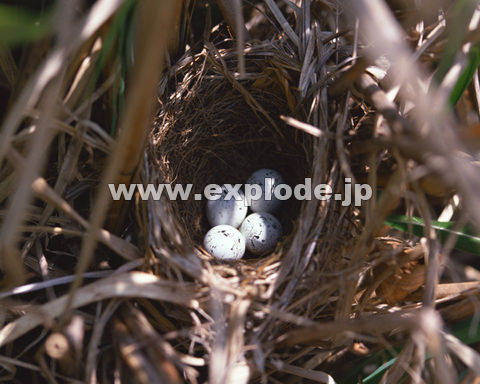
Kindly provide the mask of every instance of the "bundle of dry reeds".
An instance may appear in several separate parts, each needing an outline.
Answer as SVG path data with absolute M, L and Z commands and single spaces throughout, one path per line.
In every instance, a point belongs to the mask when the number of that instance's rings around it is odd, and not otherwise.
M 476 2 L 355 0 L 349 1 L 163 1 L 99 0 L 76 10 L 60 2 L 53 5 L 52 28 L 43 38 L 15 49 L 6 44 L 0 52 L 1 93 L 7 100 L 0 132 L 0 257 L 2 274 L 0 348 L 1 379 L 14 382 L 106 382 L 173 383 L 322 382 L 327 383 L 474 382 L 480 375 L 478 320 L 480 197 L 478 127 L 480 120 L 478 29 L 480 10 Z M 264 166 L 278 169 L 292 187 L 310 177 L 313 185 L 329 184 L 334 195 L 346 196 L 351 182 L 371 185 L 373 197 L 358 207 L 335 199 L 285 202 L 279 217 L 286 232 L 271 254 L 224 264 L 214 260 L 201 246 L 207 229 L 204 200 L 139 199 L 112 201 L 109 184 L 193 184 L 192 197 L 208 184 L 243 183 L 251 172 Z

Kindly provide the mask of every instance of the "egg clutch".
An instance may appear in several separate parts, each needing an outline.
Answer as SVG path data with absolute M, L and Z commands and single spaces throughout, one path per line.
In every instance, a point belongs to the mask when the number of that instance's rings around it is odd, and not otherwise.
M 273 251 L 282 235 L 282 226 L 273 213 L 279 208 L 281 201 L 275 197 L 274 188 L 279 185 L 284 183 L 282 176 L 274 170 L 262 168 L 256 171 L 248 177 L 247 184 L 260 186 L 261 195 L 249 201 L 242 191 L 238 191 L 240 199 L 233 197 L 226 199 L 228 192 L 227 186 L 222 186 L 221 196 L 216 200 L 208 200 L 206 208 L 206 214 L 208 221 L 212 227 L 206 234 L 204 238 L 204 247 L 214 258 L 224 261 L 233 261 L 242 258 L 246 250 L 255 255 L 261 255 Z M 249 203 L 252 213 L 247 216 Z

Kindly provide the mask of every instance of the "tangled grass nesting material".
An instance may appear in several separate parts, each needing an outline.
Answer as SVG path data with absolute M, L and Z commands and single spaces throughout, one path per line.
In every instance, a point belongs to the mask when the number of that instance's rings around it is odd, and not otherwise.
M 317 81 L 312 81 L 312 90 L 303 98 L 296 87 L 304 73 L 302 60 L 282 46 L 281 41 L 252 44 L 245 49 L 246 75 L 242 80 L 234 74 L 237 64 L 237 52 L 233 49 L 216 49 L 212 44 L 195 56 L 186 56 L 175 65 L 161 82 L 161 108 L 151 135 L 143 173 L 144 182 L 153 183 L 193 183 L 192 193 L 201 193 L 207 183 L 244 183 L 250 172 L 262 167 L 271 167 L 280 171 L 290 185 L 304 182 L 304 177 L 312 177 L 312 184 L 329 183 L 335 192 L 342 192 L 343 186 L 339 182 L 340 171 L 332 151 L 331 140 L 325 137 L 312 137 L 287 125 L 280 119 L 280 115 L 288 115 L 303 121 L 328 121 L 325 96 Z M 344 250 L 351 245 L 359 224 L 351 208 L 344 208 L 339 201 L 292 201 L 286 204 L 280 219 L 288 231 L 273 253 L 267 258 L 242 260 L 233 264 L 218 264 L 198 246 L 208 227 L 205 218 L 205 202 L 163 200 L 147 202 L 149 222 L 147 237 L 156 256 L 161 260 L 159 273 L 174 279 L 194 279 L 210 292 L 210 305 L 215 298 L 225 305 L 232 305 L 230 322 L 235 317 L 231 293 L 238 299 L 245 299 L 266 317 L 258 318 L 258 312 L 247 311 L 245 321 L 256 325 L 248 327 L 245 338 L 249 340 L 273 340 L 285 331 L 285 322 L 263 307 L 264 303 L 283 309 L 290 307 L 295 315 L 316 318 L 311 311 L 315 308 L 323 308 L 321 317 L 332 316 L 331 294 L 338 289 L 338 274 L 325 272 L 337 270 L 345 261 Z M 169 88 L 175 80 L 177 85 L 169 94 Z
M 337 201 L 303 203 L 288 209 L 283 220 L 291 225 L 289 234 L 269 258 L 248 259 L 232 265 L 215 263 L 197 246 L 204 230 L 202 203 L 161 201 L 138 204 L 136 220 L 122 223 L 122 238 L 98 227 L 98 239 L 129 262 L 113 270 L 103 270 L 105 265 L 118 266 L 114 256 L 100 249 L 95 254 L 100 270 L 73 274 L 78 262 L 85 262 L 93 251 L 81 253 L 81 240 L 93 241 L 88 232 L 96 215 L 93 199 L 105 155 L 115 149 L 114 142 L 102 129 L 106 122 L 82 102 L 106 105 L 115 80 L 113 74 L 92 95 L 71 84 L 80 97 L 73 103 L 62 101 L 60 110 L 83 111 L 55 122 L 57 139 L 48 168 L 34 184 L 35 193 L 44 203 L 30 206 L 25 198 L 14 218 L 5 201 L 1 214 L 8 244 L 16 244 L 18 232 L 32 282 L 2 293 L 6 321 L 0 332 L 4 370 L 37 371 L 39 376 L 71 380 L 108 373 L 110 378 L 131 368 L 137 381 L 152 367 L 153 377 L 164 377 L 165 369 L 180 369 L 189 382 L 231 382 L 235 379 L 278 382 L 299 381 L 298 377 L 331 383 L 334 377 L 349 382 L 368 381 L 366 360 L 379 357 L 376 374 L 385 382 L 400 382 L 405 372 L 427 382 L 456 382 L 447 375 L 464 366 L 479 374 L 478 353 L 451 336 L 446 326 L 476 314 L 478 297 L 478 270 L 474 281 L 464 273 L 461 283 L 453 283 L 441 269 L 477 263 L 448 260 L 449 248 L 440 244 L 432 231 L 425 231 L 426 241 L 386 229 L 382 223 L 388 212 L 403 210 L 402 201 L 415 205 L 426 222 L 439 206 L 425 198 L 422 190 L 409 190 L 406 185 L 428 169 L 433 170 L 456 186 L 462 199 L 456 217 L 467 213 L 478 222 L 477 178 L 468 156 L 454 157 L 460 147 L 440 133 L 459 128 L 456 119 L 448 119 L 434 135 L 422 136 L 420 128 L 404 132 L 402 128 L 421 127 L 426 120 L 404 112 L 402 104 L 418 100 L 432 119 L 437 103 L 425 93 L 401 94 L 394 102 L 388 99 L 389 84 L 371 77 L 361 65 L 349 67 L 356 60 L 377 65 L 371 50 L 352 49 L 354 23 L 342 21 L 344 1 L 280 2 L 266 0 L 261 26 L 270 42 L 251 41 L 245 50 L 247 65 L 246 77 L 235 75 L 238 54 L 227 40 L 194 56 L 187 55 L 173 66 L 160 84 L 161 111 L 151 136 L 141 176 L 146 183 L 195 181 L 199 189 L 207 182 L 243 181 L 250 168 L 278 163 L 293 184 L 305 175 L 332 185 L 335 193 L 342 192 L 341 174 L 361 175 L 385 190 L 366 210 L 342 206 Z M 33 160 L 25 142 L 43 151 L 38 129 L 23 124 L 13 137 L 13 127 L 27 116 L 35 124 L 56 114 L 39 105 L 41 114 L 18 110 L 18 122 L 2 132 L 11 144 L 2 170 L 0 200 L 16 199 L 15 178 L 28 179 L 22 156 Z M 387 70 L 389 76 L 408 73 L 413 85 L 423 78 L 414 60 L 396 60 L 398 51 L 410 57 L 410 50 L 398 50 L 405 38 L 393 39 L 387 28 L 396 25 L 397 11 L 378 13 L 383 1 L 352 1 L 360 30 L 371 25 L 371 41 L 384 48 L 391 65 L 407 65 L 408 71 Z M 426 35 L 433 28 L 446 28 L 435 9 L 435 24 L 407 32 L 420 60 L 428 58 L 433 69 L 445 42 L 443 34 Z M 83 350 L 72 349 L 67 357 L 86 362 L 86 368 L 61 361 L 48 347 L 77 329 L 84 339 Z M 307 136 L 280 121 L 279 113 L 294 117 L 316 137 Z M 65 323 L 65 307 L 75 309 L 87 332 Z M 66 56 L 63 63 L 82 78 L 80 88 L 89 83 L 91 73 L 71 68 Z M 158 49 L 158 33 L 152 33 L 152 23 L 144 23 L 151 35 L 148 52 Z M 98 9 L 114 11 L 121 2 L 98 1 Z M 125 110 L 136 111 L 147 98 L 132 98 Z M 58 100 L 59 95 L 50 87 L 42 92 L 42 100 Z M 65 284 L 81 277 L 90 283 L 68 289 Z M 91 60 L 97 64 L 96 49 L 87 44 Z M 141 61 L 135 60 L 139 72 L 148 73 Z M 21 260 L 16 251 L 4 262 Z M 45 259 L 49 264 L 48 277 L 42 268 Z M 335 78 L 335 83 L 327 92 L 326 83 Z M 427 347 L 433 358 L 424 360 Z M 216 160 L 219 172 L 210 171 Z M 401 129 L 390 136 L 393 125 Z M 465 344 L 479 343 L 464 337 Z M 137 259 L 143 250 L 147 260 Z M 474 116 L 478 116 L 478 93 Z M 55 191 L 46 183 L 55 181 Z M 245 162 L 241 171 L 235 164 Z M 118 137 L 127 137 L 123 128 Z
M 242 80 L 233 74 L 237 65 L 235 49 L 217 50 L 212 46 L 194 57 L 187 57 L 171 76 L 181 82 L 172 94 L 163 96 L 164 101 L 152 139 L 151 153 L 159 170 L 158 178 L 153 181 L 186 185 L 193 184 L 192 194 L 201 194 L 207 184 L 244 184 L 249 174 L 259 168 L 265 167 L 277 169 L 290 185 L 298 184 L 311 174 L 313 149 L 312 138 L 286 125 L 279 119 L 280 115 L 292 115 L 302 120 L 307 113 L 292 87 L 298 80 L 300 73 L 300 63 L 290 56 L 277 44 L 251 45 L 246 50 L 247 76 Z M 171 201 L 171 208 L 181 224 L 186 241 L 193 246 L 200 243 L 208 227 L 205 217 L 205 201 L 197 201 L 191 198 L 186 201 Z M 291 233 L 300 206 L 299 202 L 292 199 L 284 204 L 279 214 L 287 233 Z M 167 84 L 168 78 L 162 83 Z

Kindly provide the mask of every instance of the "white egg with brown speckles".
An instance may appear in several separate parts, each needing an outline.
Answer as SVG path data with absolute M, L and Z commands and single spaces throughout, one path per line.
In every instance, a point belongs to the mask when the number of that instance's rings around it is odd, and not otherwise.
M 229 191 L 225 185 L 222 185 L 222 192 L 220 196 L 217 200 L 209 200 L 206 207 L 207 219 L 211 226 L 224 225 L 230 225 L 236 228 L 238 228 L 245 218 L 247 214 L 248 208 L 245 199 L 244 193 L 240 190 L 238 190 L 238 197 L 231 193 L 226 200 Z
M 257 213 L 253 213 L 246 217 L 239 229 L 242 235 L 245 237 L 246 247 L 248 251 L 256 255 L 260 255 L 274 250 L 276 245 L 282 236 L 282 226 L 276 217 L 266 212 L 261 212 Z
M 248 179 L 246 184 L 251 186 L 256 185 L 260 186 L 262 195 L 258 197 L 254 195 L 253 188 L 251 197 L 247 196 L 247 200 L 250 205 L 251 210 L 254 212 L 265 212 L 272 213 L 279 208 L 281 201 L 275 195 L 275 188 L 279 185 L 284 183 L 283 177 L 275 170 L 266 168 L 262 168 L 252 173 Z
M 229 225 L 219 225 L 210 229 L 205 236 L 204 241 L 204 248 L 216 259 L 224 261 L 233 261 L 242 258 L 245 252 L 245 238 L 237 229 Z

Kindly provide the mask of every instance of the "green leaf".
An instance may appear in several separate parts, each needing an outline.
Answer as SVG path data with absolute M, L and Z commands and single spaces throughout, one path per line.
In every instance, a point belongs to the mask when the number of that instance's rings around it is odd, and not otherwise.
M 459 77 L 453 89 L 449 98 L 449 103 L 451 107 L 455 106 L 462 95 L 469 85 L 473 77 L 476 70 L 480 64 L 480 45 L 476 45 L 471 47 L 467 59 L 467 63 L 465 68 Z
M 446 222 L 432 221 L 432 227 L 437 233 L 439 239 L 443 244 L 451 233 L 458 236 L 454 248 L 458 250 L 478 255 L 480 255 L 480 236 L 474 233 L 473 229 L 469 225 L 456 231 L 452 229 L 456 223 L 452 222 Z M 425 224 L 423 220 L 417 217 L 410 217 L 402 215 L 391 215 L 385 220 L 385 224 L 402 231 L 407 232 L 409 231 L 409 225 L 411 225 L 412 233 L 417 236 L 424 236 L 424 232 Z
M 91 84 L 92 90 L 100 77 L 102 68 L 110 55 L 114 55 L 114 60 L 118 65 L 118 69 L 119 82 L 114 84 L 112 102 L 113 106 L 110 133 L 113 137 L 118 120 L 118 116 L 123 109 L 125 96 L 125 84 L 128 71 L 133 64 L 131 56 L 133 41 L 134 17 L 136 2 L 133 0 L 126 0 L 113 19 L 109 29 L 105 36 L 98 65 Z
M 365 367 L 373 365 L 378 366 L 376 370 L 361 381 L 363 383 L 374 384 L 379 382 L 386 370 L 394 364 L 396 357 L 390 351 L 385 349 L 377 352 L 370 356 L 359 359 L 357 366 L 353 369 L 351 373 L 339 381 L 340 384 L 355 384 L 359 382 L 359 378 L 364 376 L 363 372 Z M 400 353 L 400 348 L 393 348 L 395 353 Z
M 458 53 L 461 52 L 465 37 L 468 31 L 468 26 L 476 7 L 477 2 L 472 0 L 459 0 L 456 5 L 452 19 L 449 24 L 450 24 L 447 43 L 440 62 L 434 76 L 435 83 L 440 84 L 452 66 Z M 480 64 L 480 45 L 473 45 L 467 55 L 467 62 L 464 68 L 452 90 L 448 102 L 449 106 L 453 108 L 469 85 L 472 79 L 476 69 Z
M 385 373 L 387 369 L 391 367 L 395 362 L 397 358 L 395 357 L 390 360 L 382 365 L 378 368 L 371 374 L 364 379 L 363 379 L 362 383 L 365 384 L 372 384 L 380 382 L 381 379 Z
M 458 0 L 454 10 L 454 13 L 452 19 L 449 24 L 448 38 L 447 43 L 440 62 L 434 77 L 437 84 L 440 84 L 454 63 L 456 55 L 461 50 L 465 36 L 467 32 L 467 28 L 477 5 L 477 2 L 473 0 Z
M 39 16 L 13 6 L 0 5 L 0 45 L 13 45 L 27 42 L 39 39 L 50 33 L 52 29 L 51 16 L 50 14 Z

